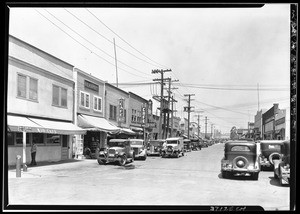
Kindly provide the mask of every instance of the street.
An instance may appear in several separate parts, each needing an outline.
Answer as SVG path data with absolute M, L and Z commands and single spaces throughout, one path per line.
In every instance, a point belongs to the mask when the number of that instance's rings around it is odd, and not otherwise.
M 289 202 L 290 188 L 280 186 L 278 180 L 273 179 L 273 171 L 264 171 L 260 172 L 258 181 L 239 177 L 227 179 L 222 178 L 220 172 L 220 162 L 223 156 L 223 150 L 224 144 L 216 144 L 198 151 L 186 152 L 184 157 L 174 158 L 165 158 L 148 156 L 146 161 L 137 160 L 123 167 L 113 164 L 99 165 L 95 159 L 86 159 L 64 164 L 30 167 L 27 172 L 22 172 L 22 178 L 16 178 L 16 170 L 9 170 L 8 190 L 9 196 L 9 204 L 28 205 L 204 205 L 238 205 L 257 205 L 266 210 L 289 210 Z

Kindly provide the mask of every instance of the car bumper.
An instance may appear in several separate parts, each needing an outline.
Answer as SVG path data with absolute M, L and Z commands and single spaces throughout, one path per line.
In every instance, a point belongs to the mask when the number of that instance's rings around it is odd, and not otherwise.
M 235 168 L 222 168 L 222 171 L 225 171 L 235 173 L 256 173 L 260 172 L 260 169 L 251 169 Z
M 101 156 L 103 157 L 99 156 L 98 159 L 103 161 L 112 162 L 116 162 L 121 160 L 121 157 L 117 156 L 112 157 L 112 156 L 105 157 Z
M 160 152 L 147 152 L 147 155 L 160 155 Z

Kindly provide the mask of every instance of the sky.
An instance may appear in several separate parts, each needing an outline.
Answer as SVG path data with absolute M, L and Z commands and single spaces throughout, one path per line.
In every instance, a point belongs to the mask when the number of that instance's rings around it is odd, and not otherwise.
M 204 120 L 207 116 L 209 131 L 212 125 L 223 133 L 228 133 L 233 125 L 239 128 L 247 128 L 249 122 L 254 122 L 254 117 L 258 110 L 271 108 L 274 103 L 279 103 L 279 109 L 290 108 L 290 4 L 267 4 L 260 8 L 107 8 L 56 8 L 10 7 L 9 34 L 10 34 L 98 78 L 113 84 L 118 81 L 119 88 L 138 94 L 148 100 L 156 95 L 160 95 L 160 86 L 153 79 L 160 78 L 160 74 L 152 74 L 152 70 L 159 69 L 171 69 L 171 72 L 164 72 L 164 78 L 170 77 L 178 82 L 172 82 L 172 94 L 177 101 L 174 106 L 176 116 L 188 118 L 188 113 L 183 111 L 183 107 L 187 105 L 187 94 L 193 94 L 190 106 L 194 107 L 190 117 L 192 122 L 196 122 L 198 113 L 200 116 L 201 131 L 204 131 Z M 153 99 L 154 114 L 159 103 Z

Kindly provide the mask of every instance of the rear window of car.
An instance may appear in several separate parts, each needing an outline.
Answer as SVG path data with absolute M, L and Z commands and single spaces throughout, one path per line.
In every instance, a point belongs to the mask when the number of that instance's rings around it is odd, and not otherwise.
M 231 151 L 250 151 L 250 148 L 247 146 L 233 146 L 231 149 Z
M 270 144 L 268 145 L 268 149 L 280 149 L 281 147 L 281 145 L 276 145 L 272 144 L 274 145 Z

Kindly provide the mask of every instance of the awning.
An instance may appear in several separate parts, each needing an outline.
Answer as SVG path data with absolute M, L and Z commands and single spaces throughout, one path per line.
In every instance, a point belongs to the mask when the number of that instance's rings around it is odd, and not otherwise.
M 139 131 L 137 132 L 143 131 L 143 128 L 137 127 L 135 127 L 131 126 L 130 129 L 134 131 Z
M 37 129 L 40 133 L 59 134 L 65 135 L 76 134 L 80 135 L 82 134 L 86 134 L 86 130 L 83 129 L 69 122 L 53 121 L 52 120 L 38 119 L 28 117 L 30 120 L 40 125 L 43 128 L 39 128 Z
M 63 134 L 67 135 L 72 134 L 85 134 L 87 130 L 84 130 L 77 126 L 69 122 L 62 122 L 43 119 L 38 119 L 27 117 L 18 116 L 14 116 L 8 115 L 7 118 L 7 122 L 9 131 L 16 132 L 22 132 L 24 129 L 26 132 L 33 133 L 40 133 L 59 134 Z
M 37 124 L 30 120 L 26 117 L 16 116 L 7 115 L 7 121 L 8 131 L 15 132 L 21 132 L 25 129 L 26 132 L 38 133 L 39 132 L 38 129 L 44 128 L 38 124 Z
M 135 135 L 136 133 L 130 129 L 126 128 L 121 128 L 120 132 L 118 133 L 122 133 L 130 135 Z
M 120 128 L 110 123 L 104 118 L 96 117 L 85 115 L 78 115 L 78 126 L 83 128 L 87 130 L 96 130 L 100 131 L 107 132 L 115 133 L 120 131 Z

